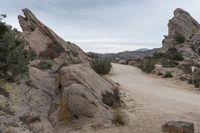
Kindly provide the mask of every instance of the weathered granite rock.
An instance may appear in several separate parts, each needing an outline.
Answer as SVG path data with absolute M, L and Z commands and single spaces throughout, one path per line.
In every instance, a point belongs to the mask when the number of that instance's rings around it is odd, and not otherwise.
M 157 51 L 159 52 L 166 52 L 169 48 L 173 47 L 178 43 L 184 43 L 186 44 L 192 37 L 196 33 L 199 31 L 200 27 L 199 23 L 187 12 L 182 9 L 179 8 L 174 11 L 174 16 L 173 18 L 169 20 L 168 27 L 168 35 L 166 35 L 164 40 L 162 42 L 163 46 L 162 48 Z
M 31 49 L 39 55 L 46 54 L 47 56 L 51 56 L 53 54 L 59 54 L 54 57 L 56 57 L 65 58 L 68 62 L 69 63 L 75 64 L 78 63 L 83 63 L 87 62 L 87 57 L 86 57 L 84 52 L 77 46 L 74 44 L 70 42 L 66 42 L 62 39 L 55 33 L 41 22 L 40 22 L 34 14 L 28 9 L 24 9 L 22 10 L 23 12 L 25 17 L 19 15 L 18 17 L 20 25 L 23 31 L 22 35 L 27 42 L 30 48 Z
M 168 122 L 164 125 L 162 127 L 163 132 L 168 133 L 194 133 L 194 124 L 189 122 L 174 121 L 170 121 Z
M 82 115 L 84 116 L 93 117 L 99 115 L 102 113 L 107 114 L 110 118 L 110 112 L 106 110 L 109 108 L 106 104 L 107 103 L 103 103 L 103 98 L 104 94 L 109 92 L 110 94 L 114 95 L 113 91 L 115 86 L 111 83 L 104 79 L 93 71 L 93 69 L 88 65 L 90 64 L 80 64 L 78 65 L 73 65 L 66 67 L 64 67 L 60 70 L 59 75 L 61 87 L 63 92 L 62 95 L 66 101 L 66 105 L 70 111 L 71 112 L 77 115 L 78 117 Z
M 112 114 L 109 110 L 109 106 L 104 103 L 103 100 L 107 95 L 102 95 L 105 94 L 114 95 L 113 91 L 115 87 L 114 84 L 95 73 L 88 63 L 88 58 L 80 48 L 71 42 L 66 42 L 55 34 L 54 32 L 37 19 L 35 15 L 28 9 L 23 10 L 25 17 L 19 16 L 19 21 L 23 31 L 21 34 L 27 43 L 25 49 L 31 49 L 38 55 L 35 60 L 28 65 L 28 73 L 23 78 L 19 77 L 18 82 L 14 83 L 0 83 L 0 131 L 8 131 L 16 133 L 52 133 L 56 132 L 55 128 L 59 126 L 59 121 L 54 117 L 61 105 L 70 112 L 70 118 L 74 117 L 78 118 L 84 116 L 89 117 L 100 118 L 103 123 L 105 119 L 111 123 Z M 51 69 L 40 69 L 37 65 L 42 61 L 49 61 L 53 63 Z M 61 110 L 61 117 L 66 117 L 68 112 L 65 110 Z M 111 100 L 115 101 L 116 100 L 113 95 Z M 61 104 L 62 100 L 63 98 L 63 104 Z M 61 102 L 58 100 L 61 98 Z M 1 123 L 7 123 L 4 125 Z

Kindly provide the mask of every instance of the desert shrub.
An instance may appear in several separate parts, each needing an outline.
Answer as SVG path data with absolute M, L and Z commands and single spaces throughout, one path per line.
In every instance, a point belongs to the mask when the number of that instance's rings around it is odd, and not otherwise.
M 51 49 L 53 49 L 59 56 L 60 54 L 60 53 L 64 52 L 64 48 L 59 44 L 53 43 L 52 44 L 48 44 L 48 48 Z
M 147 73 L 151 73 L 155 68 L 155 64 L 154 61 L 145 59 L 142 61 L 141 61 L 140 65 L 138 67 L 143 71 Z
M 90 52 L 86 53 L 87 56 L 93 59 L 97 59 L 98 57 L 99 56 L 95 53 Z
M 172 78 L 173 76 L 171 72 L 167 71 L 163 76 L 163 78 Z
M 183 36 L 179 35 L 178 34 L 175 38 L 175 40 L 177 43 L 178 44 L 184 43 L 185 42 L 185 38 Z
M 158 76 L 162 76 L 164 74 L 160 72 L 159 71 Z
M 116 88 L 112 91 L 114 92 L 106 91 L 106 92 L 102 94 L 102 102 L 107 105 L 111 107 L 114 107 L 119 105 L 120 103 L 120 99 L 121 101 L 120 96 L 119 90 L 120 89 Z
M 183 61 L 184 59 L 183 55 L 180 53 L 174 53 L 176 54 L 172 54 L 171 57 L 172 60 Z
M 155 59 L 159 59 L 164 57 L 167 56 L 163 53 L 159 53 L 155 52 L 152 57 Z
M 90 64 L 94 71 L 100 74 L 108 74 L 110 72 L 112 65 L 111 66 L 111 61 L 108 59 L 95 59 L 91 61 Z
M 52 69 L 53 63 L 51 60 L 43 60 L 45 61 L 41 61 L 37 66 L 37 68 L 42 69 L 40 70 L 45 70 Z
M 12 29 L 11 26 L 3 25 L 7 26 L 7 29 L 0 39 L 0 76 L 6 78 L 13 79 L 19 74 L 26 73 L 28 69 L 27 66 L 28 65 L 30 61 L 34 59 L 36 55 L 33 51 L 24 49 L 25 45 L 25 43 L 20 37 L 19 33 L 16 29 Z M 1 24 L 2 26 L 2 23 Z
M 125 125 L 126 123 L 126 115 L 118 109 L 114 111 L 113 114 L 112 123 L 119 126 L 120 125 Z
M 69 110 L 66 105 L 66 102 L 63 97 L 61 97 L 58 102 L 58 104 L 57 117 L 58 121 L 65 121 L 66 122 L 70 121 L 71 118 L 71 114 Z
M 47 46 L 46 50 L 43 51 L 39 53 L 39 57 L 42 58 L 49 59 L 53 59 L 57 57 L 63 52 L 64 52 L 64 48 L 58 44 L 57 44 L 51 43 L 53 44 L 47 44 Z
M 0 22 L 0 39 L 2 39 L 4 34 L 10 29 L 8 27 L 5 23 L 1 22 Z

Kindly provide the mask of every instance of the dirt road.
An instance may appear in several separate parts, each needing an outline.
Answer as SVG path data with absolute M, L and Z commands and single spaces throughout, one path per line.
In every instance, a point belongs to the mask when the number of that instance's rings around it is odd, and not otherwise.
M 129 115 L 129 124 L 128 126 L 112 129 L 113 130 L 108 129 L 107 132 L 118 133 L 122 132 L 131 133 L 161 133 L 161 125 L 170 120 L 180 120 L 184 121 L 193 122 L 195 126 L 196 133 L 200 133 L 200 94 L 198 91 L 194 91 L 191 86 L 183 82 L 170 79 L 164 79 L 143 73 L 142 71 L 134 67 L 125 65 L 113 64 L 113 70 L 108 76 L 113 80 L 121 85 L 123 89 L 122 92 L 126 95 L 125 100 L 127 107 L 123 110 Z

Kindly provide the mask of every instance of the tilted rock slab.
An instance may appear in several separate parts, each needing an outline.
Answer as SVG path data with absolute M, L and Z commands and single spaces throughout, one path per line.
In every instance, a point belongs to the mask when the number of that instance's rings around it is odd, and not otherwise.
M 80 64 L 76 65 L 72 65 L 67 67 L 64 67 L 59 71 L 60 83 L 61 84 L 63 93 L 62 94 L 66 102 L 66 106 L 71 110 L 69 111 L 78 116 L 84 115 L 85 116 L 91 117 L 98 116 L 102 117 L 102 115 L 106 115 L 105 118 L 112 118 L 110 113 L 106 111 L 109 107 L 105 104 L 103 102 L 103 94 L 110 93 L 114 95 L 113 92 L 113 88 L 114 90 L 115 86 L 97 74 L 90 68 L 89 64 Z
M 169 20 L 168 27 L 168 35 L 164 36 L 166 38 L 162 41 L 163 47 L 157 51 L 160 52 L 166 52 L 169 48 L 173 47 L 177 44 L 176 39 L 177 36 L 182 37 L 184 38 L 185 42 L 184 46 L 185 45 L 186 45 L 194 35 L 196 33 L 199 31 L 200 27 L 199 23 L 186 11 L 182 9 L 179 8 L 174 11 L 174 16 L 173 18 Z M 181 49 L 181 45 L 179 43 L 180 47 Z M 190 48 L 188 52 L 188 54 L 190 50 L 191 53 Z
M 28 9 L 23 9 L 24 16 L 18 16 L 20 25 L 21 25 L 23 31 L 21 34 L 27 44 L 25 48 L 33 50 L 37 55 L 38 58 L 31 62 L 29 65 L 28 77 L 24 79 L 19 79 L 19 82 L 6 84 L 5 87 L 9 95 L 5 94 L 5 96 L 1 95 L 0 97 L 3 110 L 0 110 L 0 132 L 23 133 L 53 133 L 57 132 L 56 127 L 59 126 L 59 121 L 55 116 L 61 115 L 57 113 L 60 105 L 59 99 L 62 98 L 62 107 L 68 109 L 70 117 L 74 117 L 79 118 L 83 116 L 90 118 L 92 117 L 106 120 L 111 122 L 112 114 L 106 104 L 102 102 L 106 95 L 102 96 L 104 94 L 113 95 L 113 88 L 115 88 L 114 84 L 103 78 L 93 71 L 89 64 L 88 58 L 85 54 L 79 47 L 72 43 L 66 42 L 50 29 L 37 19 L 35 15 Z M 42 60 L 47 60 L 53 61 L 53 65 L 52 69 L 44 70 L 37 68 L 38 63 Z M 68 112 L 62 112 L 66 117 Z M 111 98 L 112 102 L 116 99 Z
M 31 49 L 38 54 L 48 49 L 48 45 L 57 45 L 63 48 L 62 54 L 60 55 L 62 58 L 66 58 L 69 63 L 83 63 L 87 62 L 87 58 L 85 55 L 85 54 L 79 47 L 72 43 L 68 42 L 65 41 L 61 38 L 49 28 L 46 26 L 36 18 L 36 16 L 27 8 L 22 10 L 24 14 L 25 17 L 24 17 L 20 15 L 18 17 L 20 25 L 23 31 L 22 35 L 27 42 L 30 48 Z

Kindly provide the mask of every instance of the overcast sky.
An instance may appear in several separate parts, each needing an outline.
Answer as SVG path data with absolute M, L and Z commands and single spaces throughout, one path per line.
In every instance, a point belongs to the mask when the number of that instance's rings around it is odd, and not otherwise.
M 117 52 L 127 50 L 135 50 L 141 48 L 148 48 L 161 47 L 161 44 L 164 34 L 167 34 L 167 25 L 168 21 L 173 15 L 173 11 L 177 8 L 182 8 L 186 10 L 198 21 L 200 21 L 200 0 L 1 0 L 0 5 L 0 13 L 5 13 L 8 17 L 4 21 L 16 28 L 20 29 L 17 18 L 17 15 L 22 14 L 21 9 L 26 7 L 32 10 L 37 17 L 46 25 L 54 30 L 59 35 L 65 39 L 75 43 L 81 47 L 85 52 L 90 51 L 103 53 L 108 52 Z

